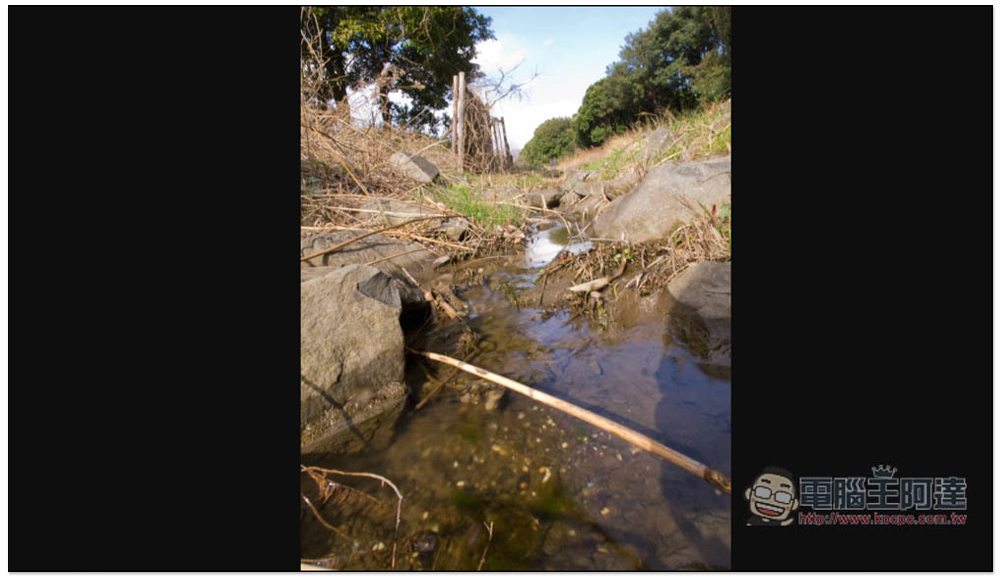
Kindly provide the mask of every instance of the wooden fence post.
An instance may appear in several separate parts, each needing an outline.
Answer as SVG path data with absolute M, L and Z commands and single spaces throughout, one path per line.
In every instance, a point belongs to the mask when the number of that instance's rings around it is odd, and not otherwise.
M 459 77 L 458 82 L 459 88 L 458 97 L 457 130 L 458 140 L 458 168 L 460 172 L 464 172 L 465 126 L 464 125 L 465 108 L 466 102 L 465 95 L 466 89 L 464 72 L 459 72 Z
M 500 122 L 504 144 L 507 164 L 509 167 L 513 163 L 508 140 L 505 127 L 504 117 L 501 117 Z
M 451 125 L 450 129 L 451 135 L 452 152 L 457 158 L 458 153 L 457 140 L 457 120 L 458 100 L 459 88 L 458 75 L 453 75 L 453 99 Z

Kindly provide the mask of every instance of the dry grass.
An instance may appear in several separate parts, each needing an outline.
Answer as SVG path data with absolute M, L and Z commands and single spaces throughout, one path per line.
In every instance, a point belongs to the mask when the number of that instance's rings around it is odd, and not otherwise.
M 685 199 L 685 203 L 696 215 L 692 222 L 677 229 L 668 238 L 644 243 L 614 242 L 599 242 L 589 251 L 575 255 L 564 254 L 546 267 L 547 275 L 556 275 L 566 278 L 573 284 L 580 284 L 605 277 L 612 281 L 601 293 L 599 298 L 588 293 L 564 295 L 550 307 L 549 311 L 567 308 L 601 323 L 607 322 L 604 302 L 616 298 L 627 290 L 642 296 L 664 291 L 671 280 L 695 263 L 703 261 L 727 261 L 731 259 L 731 207 L 728 203 L 714 213 Z
M 641 172 L 662 162 L 673 160 L 691 160 L 701 157 L 731 153 L 731 99 L 720 103 L 708 103 L 696 110 L 676 116 L 668 111 L 658 116 L 647 115 L 631 129 L 623 134 L 611 138 L 600 147 L 581 150 L 559 162 L 557 168 L 563 171 L 576 168 L 589 170 L 601 169 L 606 173 L 603 178 L 612 178 L 628 170 Z M 667 147 L 652 159 L 641 154 L 643 143 L 641 136 L 646 132 L 663 126 L 673 134 Z
M 330 107 L 316 97 L 321 67 L 305 63 L 300 88 L 300 220 L 303 238 L 322 230 L 377 230 L 404 219 L 432 215 L 468 218 L 469 229 L 462 241 L 445 240 L 446 232 L 440 230 L 440 221 L 424 221 L 392 231 L 392 235 L 444 247 L 473 256 L 486 252 L 509 249 L 519 237 L 509 226 L 524 223 L 520 210 L 498 205 L 491 212 L 461 195 L 447 194 L 462 184 L 478 192 L 483 182 L 517 182 L 519 175 L 472 175 L 458 171 L 457 159 L 447 139 L 438 139 L 407 128 L 375 126 L 374 119 L 354 118 L 365 110 L 377 115 L 378 107 L 364 91 L 353 93 L 349 106 Z M 468 108 L 467 169 L 478 171 L 494 171 L 503 168 L 485 158 L 494 154 L 489 128 L 490 112 L 481 101 L 470 93 Z M 435 184 L 420 184 L 406 178 L 390 165 L 389 158 L 399 151 L 423 156 L 438 167 L 442 177 Z M 470 180 L 478 181 L 474 187 L 467 186 Z M 447 200 L 470 201 L 464 204 Z

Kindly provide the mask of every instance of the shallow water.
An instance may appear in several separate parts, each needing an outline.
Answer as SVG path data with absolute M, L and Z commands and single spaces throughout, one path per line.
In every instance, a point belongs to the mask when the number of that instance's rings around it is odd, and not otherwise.
M 482 561 L 482 570 L 606 570 L 728 567 L 730 558 L 730 498 L 676 466 L 581 421 L 510 391 L 493 412 L 463 391 L 480 382 L 463 372 L 419 411 L 407 408 L 391 445 L 383 451 L 331 456 L 310 465 L 381 474 L 394 482 L 405 497 L 397 540 L 396 569 L 475 570 Z M 610 335 L 596 332 L 586 323 L 559 313 L 544 320 L 533 307 L 515 307 L 496 285 L 526 285 L 544 264 L 545 243 L 534 238 L 534 250 L 526 256 L 527 266 L 494 271 L 483 284 L 459 292 L 470 307 L 469 325 L 480 337 L 480 352 L 469 361 L 615 420 L 728 475 L 730 471 L 730 382 L 714 376 L 667 334 L 666 322 L 648 299 L 637 302 L 639 323 Z M 325 517 L 353 539 L 340 538 L 303 513 L 303 559 L 334 558 L 328 565 L 346 569 L 388 569 L 391 563 L 396 497 L 376 482 L 337 479 L 382 501 L 344 498 L 322 510 Z M 408 357 L 408 382 L 419 398 L 427 394 L 425 369 L 440 379 L 451 369 L 419 357 Z M 451 335 L 446 328 L 428 334 L 428 349 Z M 561 248 L 569 240 L 550 234 L 546 242 Z

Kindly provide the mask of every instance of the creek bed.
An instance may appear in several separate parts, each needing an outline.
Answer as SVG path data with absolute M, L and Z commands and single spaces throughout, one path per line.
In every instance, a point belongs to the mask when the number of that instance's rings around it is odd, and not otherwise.
M 397 538 L 396 569 L 436 570 L 487 570 L 669 570 L 683 568 L 724 568 L 730 565 L 730 498 L 682 469 L 590 425 L 510 391 L 495 409 L 455 388 L 444 388 L 421 410 L 406 409 L 390 446 L 381 451 L 322 457 L 309 464 L 349 471 L 377 473 L 393 481 L 405 497 Z M 555 226 L 534 233 L 522 261 L 489 268 L 483 280 L 459 293 L 469 307 L 468 325 L 479 337 L 479 352 L 470 362 L 566 400 L 630 427 L 728 475 L 730 471 L 730 373 L 708 369 L 669 336 L 665 320 L 649 299 L 636 300 L 632 326 L 611 333 L 594 331 L 588 323 L 560 312 L 547 317 L 497 288 L 524 287 L 570 239 Z M 329 565 L 348 570 L 386 569 L 390 567 L 396 497 L 376 482 L 351 480 L 345 482 L 378 500 L 344 497 L 323 515 L 352 539 L 336 536 L 303 512 L 301 556 L 308 559 L 330 559 Z M 427 394 L 425 370 L 439 377 L 451 370 L 414 355 L 407 358 L 410 389 Z M 463 373 L 453 380 L 458 387 L 476 381 Z M 426 342 L 435 343 L 432 329 Z

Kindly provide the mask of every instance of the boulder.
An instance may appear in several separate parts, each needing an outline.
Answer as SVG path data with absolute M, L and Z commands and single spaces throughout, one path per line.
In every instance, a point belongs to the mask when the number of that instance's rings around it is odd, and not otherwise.
M 392 155 L 389 160 L 390 165 L 411 179 L 423 183 L 431 183 L 439 174 L 439 170 L 435 165 L 425 158 L 415 154 L 409 154 L 401 152 L 397 152 Z
M 661 127 L 654 130 L 644 133 L 641 139 L 642 153 L 642 159 L 645 164 L 655 162 L 659 156 L 667 150 L 676 138 L 675 134 L 665 128 Z
M 469 230 L 470 226 L 469 222 L 463 218 L 450 218 L 445 220 L 440 224 L 431 229 L 431 232 L 441 233 L 447 238 L 452 241 L 459 241 L 465 234 Z
M 376 234 L 356 241 L 334 252 L 318 256 L 301 263 L 302 268 L 328 267 L 337 268 L 353 264 L 363 264 L 377 262 L 372 265 L 387 274 L 399 279 L 406 279 L 401 268 L 405 268 L 419 280 L 423 278 L 423 273 L 431 273 L 433 269 L 431 264 L 437 255 L 418 244 L 399 240 L 380 234 Z M 300 249 L 300 258 L 312 255 L 363 234 L 365 231 L 330 231 L 301 240 Z
M 728 201 L 731 195 L 731 157 L 702 161 L 666 164 L 652 168 L 638 186 L 615 200 L 594 220 L 593 233 L 598 237 L 635 242 L 641 242 L 665 238 L 679 226 L 691 222 L 696 215 L 681 202 L 681 195 L 685 196 L 696 204 L 701 203 L 710 209 L 712 205 L 720 206 Z
M 567 177 L 561 186 L 560 189 L 565 192 L 574 190 L 587 181 L 598 178 L 600 171 L 593 170 L 587 171 L 575 169 L 568 171 Z
M 387 225 L 399 225 L 405 222 L 424 217 L 434 216 L 442 214 L 440 210 L 430 207 L 407 202 L 389 199 L 370 199 L 358 203 L 358 208 L 367 211 L 381 213 Z M 373 213 L 363 214 L 363 218 L 369 218 Z
M 669 315 L 668 327 L 677 339 L 686 345 L 690 352 L 711 364 L 731 366 L 731 262 L 700 262 L 690 267 L 668 284 L 668 291 L 674 302 Z
M 576 199 L 571 201 L 569 205 L 561 208 L 562 212 L 567 215 L 573 220 L 583 223 L 593 220 L 598 214 L 609 202 L 602 193 L 599 191 L 582 198 L 577 197 Z
M 407 393 L 404 383 L 404 341 L 399 319 L 402 308 L 401 294 L 391 278 L 373 267 L 362 265 L 353 265 L 333 270 L 324 276 L 301 283 L 300 376 L 300 420 L 302 453 L 313 453 L 352 450 L 381 445 L 391 437 L 393 426 L 402 409 Z
M 552 188 L 547 188 L 531 191 L 527 196 L 527 205 L 538 208 L 550 208 L 558 205 L 560 201 L 560 197 L 563 195 L 563 191 Z

